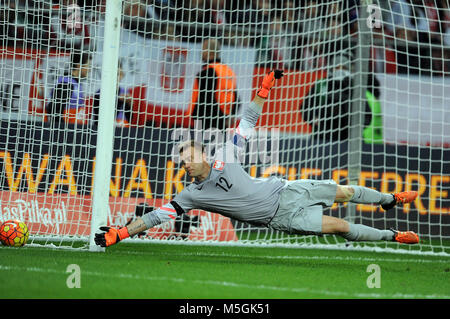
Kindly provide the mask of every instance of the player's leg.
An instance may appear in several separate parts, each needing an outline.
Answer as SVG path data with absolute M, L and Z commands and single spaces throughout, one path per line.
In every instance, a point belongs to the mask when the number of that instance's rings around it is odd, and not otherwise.
M 325 234 L 336 234 L 345 233 L 349 232 L 350 226 L 349 228 L 349 223 L 343 219 L 325 215 L 322 215 L 322 233 Z
M 350 241 L 390 241 L 394 240 L 395 231 L 391 230 L 380 230 L 375 228 L 360 224 L 353 224 L 346 221 L 342 219 L 330 216 L 322 215 L 322 234 L 334 234 L 339 235 Z
M 392 229 L 388 230 L 381 230 L 371 227 L 359 224 L 353 224 L 349 223 L 344 220 L 328 216 L 323 216 L 323 233 L 334 234 L 338 234 L 347 239 L 353 241 L 367 241 L 390 240 L 394 240 L 398 242 L 411 244 L 420 242 L 418 235 L 411 231 L 400 232 Z M 417 196 L 417 192 L 412 191 L 393 194 L 385 194 L 369 188 L 360 186 L 346 186 L 338 185 L 336 192 L 336 197 L 335 202 L 341 203 L 351 201 L 349 202 L 368 204 L 380 204 L 386 211 L 399 203 L 408 203 L 413 201 Z
M 349 223 L 343 219 L 330 216 L 323 215 L 323 207 L 329 207 L 335 202 L 344 202 L 354 200 L 357 189 L 338 185 L 333 181 L 322 181 L 300 180 L 289 183 L 287 187 L 282 191 L 279 209 L 277 213 L 270 222 L 269 227 L 292 234 L 334 234 L 339 235 L 351 241 L 377 241 L 384 240 L 389 241 L 394 240 L 405 243 L 418 243 L 418 236 L 412 232 L 398 232 L 394 230 L 381 230 L 371 227 L 365 225 Z M 365 203 L 376 203 L 381 204 L 381 193 L 374 191 L 379 195 L 368 192 L 372 189 L 367 189 L 369 196 L 360 196 L 360 201 L 362 197 Z M 393 200 L 392 194 L 390 195 L 391 201 Z
M 351 201 L 350 202 L 369 204 L 371 203 L 376 204 L 389 204 L 395 200 L 392 194 L 387 194 L 376 191 L 376 190 L 361 186 L 351 186 L 337 185 L 336 196 L 335 202 L 339 203 Z
M 414 191 L 410 191 L 402 192 L 394 194 L 388 194 L 379 192 L 373 189 L 361 186 L 348 186 L 338 185 L 336 192 L 336 197 L 335 202 L 340 203 L 345 202 L 349 202 L 365 204 L 376 204 L 381 205 L 384 210 L 387 210 L 392 208 L 396 205 L 400 203 L 409 203 L 413 201 L 418 197 L 418 193 Z

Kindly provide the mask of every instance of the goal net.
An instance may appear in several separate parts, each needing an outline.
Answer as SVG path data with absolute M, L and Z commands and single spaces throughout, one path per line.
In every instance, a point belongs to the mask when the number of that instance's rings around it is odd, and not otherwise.
M 13 218 L 25 221 L 30 229 L 30 244 L 60 247 L 93 248 L 89 240 L 98 225 L 120 226 L 170 201 L 191 182 L 174 151 L 174 146 L 188 138 L 203 143 L 210 160 L 217 148 L 230 138 L 243 112 L 252 100 L 265 74 L 272 69 L 283 69 L 285 75 L 271 92 L 257 125 L 255 136 L 249 140 L 243 168 L 253 177 L 278 176 L 287 180 L 306 179 L 332 179 L 343 185 L 362 185 L 388 193 L 415 190 L 420 194 L 414 202 L 386 211 L 373 205 L 335 204 L 323 213 L 381 229 L 413 230 L 420 235 L 421 244 L 408 246 L 390 242 L 346 242 L 338 236 L 289 235 L 266 228 L 257 227 L 207 211 L 195 210 L 126 240 L 139 243 L 164 242 L 236 245 L 243 244 L 381 250 L 399 252 L 448 254 L 450 235 L 450 123 L 449 101 L 450 97 L 450 11 L 446 0 L 406 1 L 239 0 L 231 1 L 123 0 L 119 11 L 113 9 L 113 1 L 13 1 L 0 4 L 0 83 L 0 223 Z

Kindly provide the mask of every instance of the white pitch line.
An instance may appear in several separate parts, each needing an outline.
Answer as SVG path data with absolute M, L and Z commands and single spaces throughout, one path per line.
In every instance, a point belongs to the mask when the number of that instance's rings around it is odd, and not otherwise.
M 132 279 L 142 281 L 160 281 L 173 282 L 187 284 L 193 283 L 196 284 L 217 286 L 241 288 L 246 288 L 254 290 L 260 290 L 281 291 L 295 293 L 303 293 L 336 297 L 370 298 L 382 298 L 405 299 L 412 299 L 416 298 L 421 299 L 450 299 L 450 296 L 436 294 L 430 295 L 397 293 L 393 294 L 377 293 L 351 293 L 339 291 L 332 291 L 311 289 L 306 287 L 290 288 L 292 287 L 280 287 L 264 285 L 255 285 L 232 282 L 225 281 L 203 280 L 187 280 L 183 278 L 169 277 L 157 277 L 141 276 L 134 274 L 124 274 L 114 275 L 97 272 L 81 271 L 81 275 L 84 275 L 98 277 L 105 277 L 125 279 Z M 67 275 L 67 272 L 56 269 L 46 269 L 34 267 L 17 267 L 0 265 L 0 270 L 13 271 L 24 271 L 44 273 L 52 273 L 64 275 Z
M 199 252 L 187 253 L 153 252 L 149 250 L 144 253 L 130 250 L 121 253 L 140 255 L 148 254 L 155 255 L 164 255 L 187 256 L 221 257 L 244 258 L 274 259 L 311 260 L 329 260 L 356 261 L 377 262 L 416 263 L 439 263 L 450 264 L 450 258 L 446 259 L 427 259 L 411 258 L 407 259 L 401 258 L 368 257 L 337 256 L 327 256 L 311 255 L 297 256 L 275 255 L 271 256 L 267 255 L 232 254 L 226 253 L 207 253 Z M 68 248 L 77 251 L 83 251 L 79 248 Z M 20 249 L 34 248 L 29 245 Z M 47 249 L 58 249 L 58 247 L 54 246 Z M 0 249 L 9 249 L 10 247 L 0 247 Z M 41 244 L 37 246 L 42 248 Z M 377 252 L 372 254 L 376 256 Z
M 387 262 L 392 262 L 405 263 L 409 262 L 418 263 L 441 263 L 450 264 L 450 258 L 446 260 L 438 259 L 408 259 L 394 258 L 372 257 L 363 257 L 341 256 L 321 256 L 313 255 L 297 256 L 275 255 L 271 256 L 240 254 L 218 253 L 206 253 L 200 252 L 186 253 L 154 252 L 149 251 L 144 253 L 140 252 L 131 251 L 127 251 L 126 254 L 145 255 L 143 254 L 160 255 L 189 256 L 210 257 L 221 257 L 244 258 L 274 259 L 283 259 L 316 260 L 337 260 L 348 261 Z

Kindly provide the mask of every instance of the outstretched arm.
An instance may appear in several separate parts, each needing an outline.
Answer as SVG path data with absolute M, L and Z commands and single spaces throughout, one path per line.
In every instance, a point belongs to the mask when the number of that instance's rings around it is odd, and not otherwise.
M 280 79 L 283 75 L 283 70 L 276 70 L 270 72 L 265 76 L 259 89 L 258 88 L 257 94 L 253 100 L 250 104 L 245 110 L 243 116 L 237 129 L 236 133 L 244 137 L 245 139 L 249 137 L 259 118 L 262 112 L 264 104 L 268 97 L 269 93 L 271 89 L 274 85 L 276 79 Z
M 124 239 L 135 235 L 157 225 L 171 220 L 175 220 L 176 216 L 195 208 L 188 192 L 182 191 L 175 197 L 173 201 L 143 216 L 138 218 L 125 227 L 118 228 L 106 227 L 100 227 L 101 233 L 95 233 L 95 241 L 97 245 L 104 247 L 110 246 Z M 269 93 L 275 82 L 275 79 L 280 79 L 283 75 L 283 71 L 277 70 L 268 73 L 264 78 L 261 86 L 249 107 L 245 110 L 244 115 L 236 131 L 236 136 L 240 136 L 245 139 L 248 138 L 257 122 Z
M 177 215 L 181 215 L 186 211 L 173 201 L 167 204 L 166 204 L 161 207 L 143 215 L 124 227 L 117 228 L 104 226 L 99 229 L 104 232 L 95 234 L 95 243 L 102 247 L 107 247 L 117 243 L 122 240 L 133 236 L 153 227 L 165 222 L 176 219 Z

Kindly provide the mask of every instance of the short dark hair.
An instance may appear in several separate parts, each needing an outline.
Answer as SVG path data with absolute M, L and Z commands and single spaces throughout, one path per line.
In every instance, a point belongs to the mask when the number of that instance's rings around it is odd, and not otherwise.
M 201 149 L 202 153 L 206 152 L 205 151 L 205 146 L 201 143 L 194 140 L 190 140 L 180 144 L 178 147 L 179 154 L 181 155 L 187 147 L 192 147 L 196 149 Z
M 87 52 L 73 52 L 71 56 L 71 68 L 72 70 L 76 68 L 76 67 L 89 62 L 92 58 L 91 54 Z

